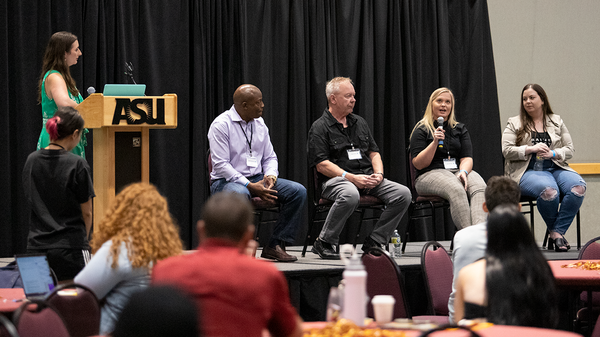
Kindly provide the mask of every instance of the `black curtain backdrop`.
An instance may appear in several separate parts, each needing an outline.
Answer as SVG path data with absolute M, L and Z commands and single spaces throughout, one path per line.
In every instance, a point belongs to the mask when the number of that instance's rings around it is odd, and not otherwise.
M 126 61 L 133 63 L 136 82 L 147 84 L 147 95 L 178 94 L 178 128 L 173 130 L 151 130 L 150 179 L 168 199 L 171 211 L 181 228 L 181 236 L 189 249 L 196 246 L 195 224 L 207 195 L 205 154 L 208 146 L 206 135 L 211 121 L 232 104 L 232 93 L 242 83 L 253 83 L 262 90 L 265 104 L 264 118 L 270 129 L 272 141 L 279 158 L 280 176 L 307 184 L 306 143 L 308 129 L 326 107 L 325 82 L 338 75 L 353 78 L 357 94 L 355 112 L 367 120 L 381 149 L 387 178 L 406 184 L 405 151 L 412 128 L 422 115 L 431 92 L 441 86 L 451 87 L 455 95 L 457 119 L 467 125 L 473 139 L 475 168 L 485 179 L 502 173 L 497 92 L 487 5 L 485 0 L 219 0 L 95 0 L 22 0 L 0 2 L 0 157 L 0 257 L 25 251 L 28 226 L 21 180 L 22 169 L 28 153 L 34 151 L 42 123 L 41 108 L 37 103 L 37 84 L 45 45 L 53 32 L 67 30 L 78 36 L 83 55 L 71 70 L 81 92 L 93 85 L 100 93 L 105 83 L 130 83 L 124 72 Z M 91 165 L 92 145 L 90 134 L 87 158 Z

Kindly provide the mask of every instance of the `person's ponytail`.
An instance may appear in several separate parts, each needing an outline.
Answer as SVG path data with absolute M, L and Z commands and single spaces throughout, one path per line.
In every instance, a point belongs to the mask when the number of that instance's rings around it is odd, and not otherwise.
M 76 109 L 72 107 L 60 107 L 55 113 L 54 117 L 49 119 L 46 124 L 46 129 L 50 137 L 51 142 L 62 139 L 73 134 L 76 130 L 83 131 L 84 124 L 84 120 Z
M 58 129 L 60 121 L 61 120 L 59 116 L 56 116 L 49 119 L 46 124 L 46 129 L 49 135 L 51 140 L 55 140 L 59 138 L 59 131 Z

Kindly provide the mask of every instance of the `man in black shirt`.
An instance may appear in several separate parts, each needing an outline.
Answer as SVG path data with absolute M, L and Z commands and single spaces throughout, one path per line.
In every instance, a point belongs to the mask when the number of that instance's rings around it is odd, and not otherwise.
M 322 196 L 327 199 L 335 201 L 329 212 L 321 232 L 314 244 L 312 251 L 324 259 L 340 259 L 332 246 L 338 243 L 339 236 L 348 218 L 358 207 L 361 193 L 376 196 L 386 204 L 386 208 L 370 235 L 365 239 L 363 250 L 373 246 L 381 246 L 387 242 L 411 202 L 411 194 L 408 188 L 384 178 L 383 165 L 379 151 L 366 122 L 363 118 L 352 113 L 356 101 L 354 88 L 351 79 L 342 77 L 337 77 L 328 82 L 326 89 L 329 106 L 318 120 L 314 122 L 309 132 L 308 143 L 309 167 L 316 167 L 321 181 L 324 181 Z

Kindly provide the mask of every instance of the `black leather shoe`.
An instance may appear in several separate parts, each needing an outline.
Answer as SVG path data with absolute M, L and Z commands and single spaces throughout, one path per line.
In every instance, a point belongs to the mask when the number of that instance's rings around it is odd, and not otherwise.
M 384 249 L 382 245 L 377 242 L 369 236 L 369 237 L 366 238 L 361 248 L 363 252 L 365 252 L 372 247 L 378 247 Z
M 314 254 L 316 254 L 320 256 L 320 258 L 328 260 L 339 260 L 341 256 L 337 253 L 336 253 L 331 244 L 322 241 L 317 238 L 315 241 L 313 246 L 311 250 Z
M 292 262 L 297 261 L 297 257 L 292 255 L 289 255 L 280 245 L 276 245 L 274 248 L 268 247 L 268 246 L 263 248 L 261 255 L 262 258 L 273 259 L 274 259 L 280 262 Z

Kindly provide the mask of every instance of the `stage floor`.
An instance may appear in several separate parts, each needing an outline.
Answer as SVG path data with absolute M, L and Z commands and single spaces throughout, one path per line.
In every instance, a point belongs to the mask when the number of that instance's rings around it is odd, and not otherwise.
M 308 271 L 313 270 L 344 269 L 344 264 L 339 260 L 323 260 L 311 252 L 311 246 L 307 247 L 306 257 L 301 256 L 303 246 L 292 246 L 286 248 L 289 254 L 294 255 L 298 257 L 298 261 L 291 263 L 284 263 L 268 260 L 273 262 L 279 270 L 285 273 L 289 272 Z M 409 242 L 406 246 L 405 253 L 402 257 L 394 259 L 399 266 L 420 265 L 420 256 L 422 248 L 426 242 Z M 538 242 L 541 251 L 547 260 L 572 260 L 578 258 L 579 251 L 573 247 L 569 252 L 559 252 L 551 251 L 541 248 L 543 242 Z M 15 260 L 11 256 L 4 258 L 0 258 L 0 268 Z M 446 250 L 450 252 L 450 241 L 438 241 L 443 245 Z M 259 248 L 256 254 L 257 258 L 262 259 L 260 256 L 262 250 Z M 362 253 L 360 244 L 357 247 L 357 252 Z
M 323 260 L 317 255 L 311 252 L 311 246 L 307 247 L 306 257 L 301 256 L 303 246 L 285 247 L 288 253 L 298 257 L 298 261 L 290 263 L 277 262 L 272 260 L 267 261 L 273 261 L 278 269 L 286 274 L 290 273 L 311 271 L 324 270 L 339 270 L 344 268 L 343 262 L 339 260 Z M 409 242 L 406 246 L 405 252 L 402 257 L 394 259 L 400 267 L 407 266 L 421 265 L 421 251 L 426 242 Z M 547 260 L 570 260 L 578 258 L 579 252 L 575 247 L 567 252 L 561 252 L 549 251 L 542 247 L 542 242 L 538 242 L 541 251 Z M 450 241 L 439 241 L 450 254 Z M 260 259 L 261 249 L 259 248 L 256 255 Z M 360 244 L 357 247 L 357 252 L 362 253 Z

